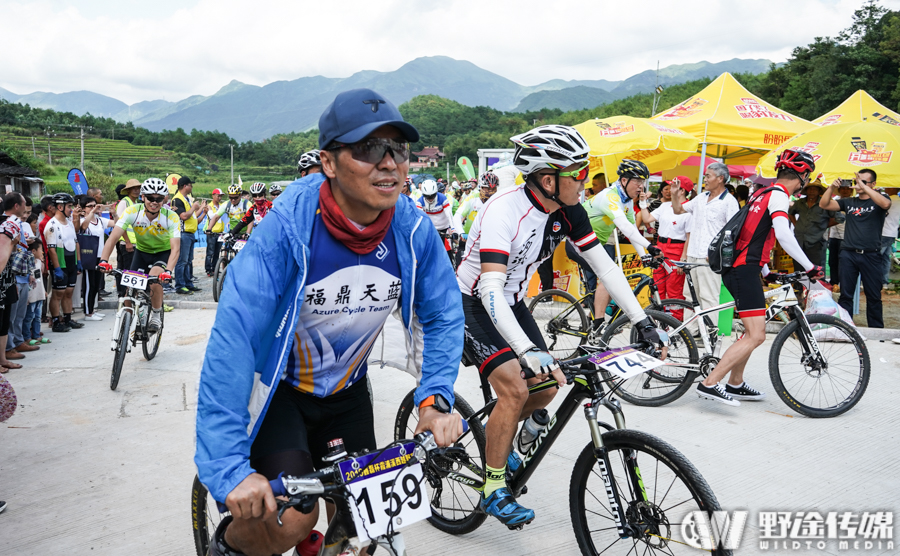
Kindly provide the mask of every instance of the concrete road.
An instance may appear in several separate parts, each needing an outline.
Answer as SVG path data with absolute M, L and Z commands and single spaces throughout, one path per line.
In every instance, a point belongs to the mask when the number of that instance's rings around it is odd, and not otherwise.
M 165 341 L 155 361 L 144 361 L 139 350 L 129 354 L 117 391 L 109 391 L 111 317 L 67 334 L 50 334 L 53 343 L 27 356 L 24 368 L 6 375 L 18 393 L 20 405 L 16 414 L 0 427 L 0 498 L 10 505 L 0 517 L 0 554 L 7 555 L 140 555 L 193 554 L 190 518 L 194 419 L 198 373 L 208 333 L 215 316 L 214 310 L 177 310 L 166 315 Z M 826 551 L 759 551 L 757 539 L 757 511 L 900 511 L 900 450 L 898 446 L 900 346 L 870 340 L 873 374 L 865 399 L 850 412 L 836 419 L 812 420 L 793 413 L 772 394 L 768 401 L 732 408 L 698 400 L 692 391 L 664 408 L 623 407 L 629 426 L 659 436 L 682 451 L 704 475 L 724 509 L 750 509 L 750 520 L 739 554 L 773 553 L 838 554 L 833 544 Z M 537 472 L 521 502 L 537 511 L 537 520 L 520 532 L 511 532 L 491 519 L 470 535 L 451 538 L 424 522 L 404 529 L 409 554 L 579 554 L 569 516 L 567 492 L 574 460 L 591 437 L 577 413 Z M 415 380 L 392 368 L 370 370 L 375 396 L 378 443 L 388 443 L 396 408 Z M 748 382 L 772 393 L 766 373 L 769 341 L 750 359 Z M 476 407 L 481 397 L 474 369 L 461 369 L 456 389 Z M 399 326 L 392 319 L 386 331 L 385 358 L 399 362 L 404 358 Z M 878 549 L 840 554 L 897 554 L 897 550 Z

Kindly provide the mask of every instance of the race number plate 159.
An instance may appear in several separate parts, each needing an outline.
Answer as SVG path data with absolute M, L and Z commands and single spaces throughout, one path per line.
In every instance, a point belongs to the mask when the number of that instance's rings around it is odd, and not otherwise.
M 124 271 L 121 278 L 121 285 L 124 287 L 129 287 L 140 290 L 146 290 L 147 284 L 148 276 L 143 274 L 129 271 Z
M 247 244 L 246 240 L 235 241 L 233 249 L 237 252 L 243 249 L 243 247 Z
M 647 355 L 632 348 L 619 348 L 596 354 L 588 360 L 613 374 L 612 375 L 622 379 L 630 378 L 651 370 L 665 363 L 658 359 Z
M 394 530 L 431 517 L 429 497 L 424 485 L 422 465 L 418 463 L 411 466 L 407 465 L 415 446 L 412 442 L 373 454 L 367 454 L 339 464 L 341 474 L 352 496 L 350 504 L 357 535 L 360 539 L 374 539 L 387 533 L 391 519 Z

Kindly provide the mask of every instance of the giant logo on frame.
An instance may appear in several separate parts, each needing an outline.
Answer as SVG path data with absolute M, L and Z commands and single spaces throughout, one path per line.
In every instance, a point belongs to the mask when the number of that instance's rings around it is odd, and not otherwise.
M 734 106 L 739 116 L 743 119 L 759 119 L 763 118 L 776 119 L 793 122 L 793 118 L 785 114 L 774 112 L 767 107 L 761 104 L 755 98 L 741 98 L 742 104 Z

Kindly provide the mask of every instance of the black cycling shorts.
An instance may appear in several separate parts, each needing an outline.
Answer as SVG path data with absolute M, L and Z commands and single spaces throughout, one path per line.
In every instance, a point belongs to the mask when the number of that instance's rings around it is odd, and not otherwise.
M 64 290 L 75 287 L 77 280 L 78 271 L 77 270 L 77 259 L 73 251 L 72 255 L 66 254 L 64 258 L 65 268 L 62 268 L 63 274 L 63 278 L 58 278 L 55 269 L 51 274 L 53 280 L 52 287 L 55 290 Z
M 508 361 L 517 359 L 516 355 L 496 328 L 479 298 L 462 294 L 465 323 L 464 351 L 469 360 L 473 362 L 478 368 L 480 372 L 486 379 L 493 370 Z M 529 338 L 540 350 L 547 350 L 546 344 L 539 329 L 525 303 L 521 300 L 515 304 L 511 308 L 518 323 Z
M 742 265 L 727 269 L 722 272 L 722 281 L 735 300 L 735 305 L 739 317 L 765 316 L 766 305 L 763 287 L 760 279 L 761 273 L 761 266 L 755 265 Z
M 148 253 L 135 249 L 133 253 L 132 263 L 129 270 L 142 272 L 148 274 L 155 264 L 160 263 L 165 267 L 168 263 L 171 251 L 168 250 L 156 253 Z
M 374 431 L 373 407 L 366 378 L 335 394 L 322 398 L 301 392 L 284 381 L 279 383 L 250 451 L 250 466 L 271 480 L 277 477 L 280 472 L 292 475 L 302 475 L 330 465 L 321 459 L 328 454 L 327 442 L 340 437 L 348 453 L 377 449 Z

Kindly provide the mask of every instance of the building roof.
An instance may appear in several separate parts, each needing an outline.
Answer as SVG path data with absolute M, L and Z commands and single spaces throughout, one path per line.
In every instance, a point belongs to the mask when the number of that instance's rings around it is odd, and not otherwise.
M 427 157 L 431 158 L 444 157 L 444 153 L 440 152 L 439 148 L 435 147 L 425 147 L 422 151 L 416 152 L 411 153 L 418 157 Z
M 38 176 L 38 172 L 31 168 L 18 165 L 14 159 L 4 152 L 0 152 L 0 175 L 13 176 Z

